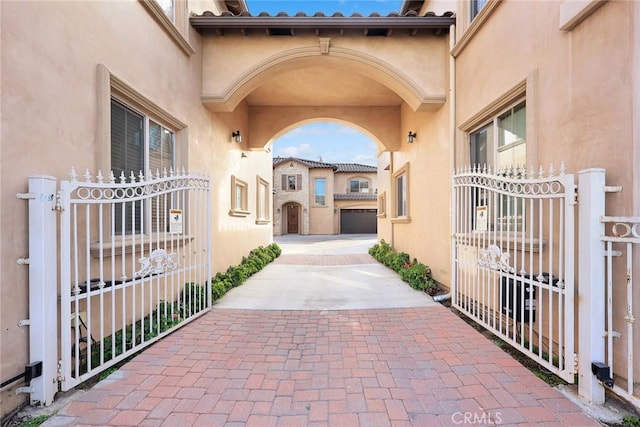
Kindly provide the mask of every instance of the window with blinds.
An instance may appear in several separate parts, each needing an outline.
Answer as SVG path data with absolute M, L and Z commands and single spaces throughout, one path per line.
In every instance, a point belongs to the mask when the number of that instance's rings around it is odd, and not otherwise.
M 150 170 L 154 175 L 168 173 L 175 165 L 175 136 L 173 132 L 115 99 L 111 100 L 111 168 L 118 181 L 123 174 L 129 183 L 131 175 L 138 177 L 141 172 L 146 175 Z M 142 206 L 140 202 L 129 202 L 116 205 L 114 222 L 115 226 L 115 232 L 127 234 L 149 232 L 165 232 L 168 226 L 167 221 L 171 201 L 166 200 L 166 196 L 158 196 L 146 206 Z M 142 212 L 147 212 L 143 221 Z

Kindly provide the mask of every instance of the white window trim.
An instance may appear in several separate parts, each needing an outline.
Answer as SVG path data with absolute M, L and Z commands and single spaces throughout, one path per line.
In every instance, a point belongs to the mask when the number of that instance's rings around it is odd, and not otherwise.
M 166 14 L 160 5 L 154 0 L 138 0 L 150 14 L 160 25 L 163 29 L 185 53 L 190 56 L 195 54 L 195 50 L 184 35 L 188 30 L 188 16 L 187 1 L 175 0 L 174 8 L 175 20 L 175 24 Z
M 240 217 L 246 217 L 251 213 L 248 209 L 248 185 L 246 182 L 239 179 L 233 174 L 231 177 L 231 208 L 229 212 L 229 216 Z M 236 191 L 239 186 L 242 190 L 242 197 L 241 206 L 236 206 Z
M 399 169 L 393 173 L 392 178 L 393 209 L 391 221 L 393 223 L 407 223 L 411 222 L 410 211 L 410 165 L 408 161 Z M 406 192 L 405 196 L 406 200 L 406 214 L 398 217 L 397 210 L 398 195 L 397 192 L 397 179 L 403 175 L 405 176 L 406 184 Z
M 258 175 L 256 175 L 256 224 L 262 225 L 263 224 L 267 224 L 271 222 L 271 215 L 270 208 L 271 204 L 270 199 L 270 187 L 269 182 Z M 265 186 L 265 204 L 263 208 L 264 210 L 264 217 L 262 218 L 258 217 L 260 210 L 261 201 L 260 198 L 260 192 L 261 186 Z

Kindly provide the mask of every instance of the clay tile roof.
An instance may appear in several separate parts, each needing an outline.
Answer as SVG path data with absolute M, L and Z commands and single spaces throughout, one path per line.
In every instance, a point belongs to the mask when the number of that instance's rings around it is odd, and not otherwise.
M 303 164 L 311 168 L 317 168 L 315 169 L 324 168 L 330 168 L 335 170 L 336 166 L 333 164 L 326 163 L 318 161 L 309 160 L 292 157 L 285 158 L 279 157 L 273 157 L 273 166 L 275 167 L 283 163 L 290 161 L 295 161 Z
M 378 171 L 376 166 L 365 165 L 353 163 L 336 163 L 337 168 L 336 173 L 374 173 Z
M 237 9 L 226 11 L 218 16 L 207 10 L 200 15 L 192 15 L 189 20 L 193 28 L 202 33 L 214 31 L 221 35 L 226 31 L 238 30 L 247 35 L 249 30 L 267 30 L 267 34 L 278 36 L 288 35 L 295 36 L 297 31 L 325 32 L 338 31 L 342 36 L 345 30 L 360 31 L 366 36 L 389 36 L 396 31 L 407 30 L 412 37 L 421 32 L 437 35 L 448 33 L 450 26 L 457 21 L 454 12 L 446 12 L 440 15 L 430 12 L 419 15 L 417 11 L 420 3 L 410 2 L 409 6 L 405 7 L 399 12 L 392 12 L 385 16 L 373 11 L 369 16 L 363 16 L 357 12 L 348 17 L 340 12 L 336 12 L 331 15 L 326 15 L 320 11 L 310 15 L 300 11 L 293 16 L 281 11 L 274 16 L 265 11 L 253 16 L 249 11 Z
M 334 200 L 377 200 L 377 194 L 373 193 L 352 193 L 334 193 Z
M 337 173 L 377 173 L 377 167 L 373 166 L 354 163 L 329 163 L 292 157 L 273 157 L 273 168 L 283 163 L 291 161 L 295 161 L 303 164 L 310 168 L 332 168 Z

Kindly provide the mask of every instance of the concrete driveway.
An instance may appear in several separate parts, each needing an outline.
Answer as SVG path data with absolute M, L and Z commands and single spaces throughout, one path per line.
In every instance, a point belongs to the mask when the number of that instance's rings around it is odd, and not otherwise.
M 255 275 L 242 286 L 233 289 L 215 304 L 215 308 L 254 309 L 265 310 L 331 310 L 421 307 L 434 305 L 433 299 L 424 293 L 413 289 L 403 282 L 395 272 L 380 264 L 367 253 L 368 249 L 376 243 L 376 235 L 300 236 L 295 235 L 276 238 L 275 241 L 281 246 L 283 253 L 277 260 Z

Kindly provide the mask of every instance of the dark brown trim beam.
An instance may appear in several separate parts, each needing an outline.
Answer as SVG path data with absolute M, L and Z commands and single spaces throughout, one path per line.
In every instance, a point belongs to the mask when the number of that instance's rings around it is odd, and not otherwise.
M 190 21 L 193 28 L 199 31 L 226 29 L 282 29 L 339 30 L 344 29 L 367 30 L 373 28 L 383 28 L 389 30 L 448 30 L 451 25 L 455 24 L 456 16 L 433 16 L 375 17 L 286 17 L 278 16 L 272 17 L 230 16 L 191 16 Z

